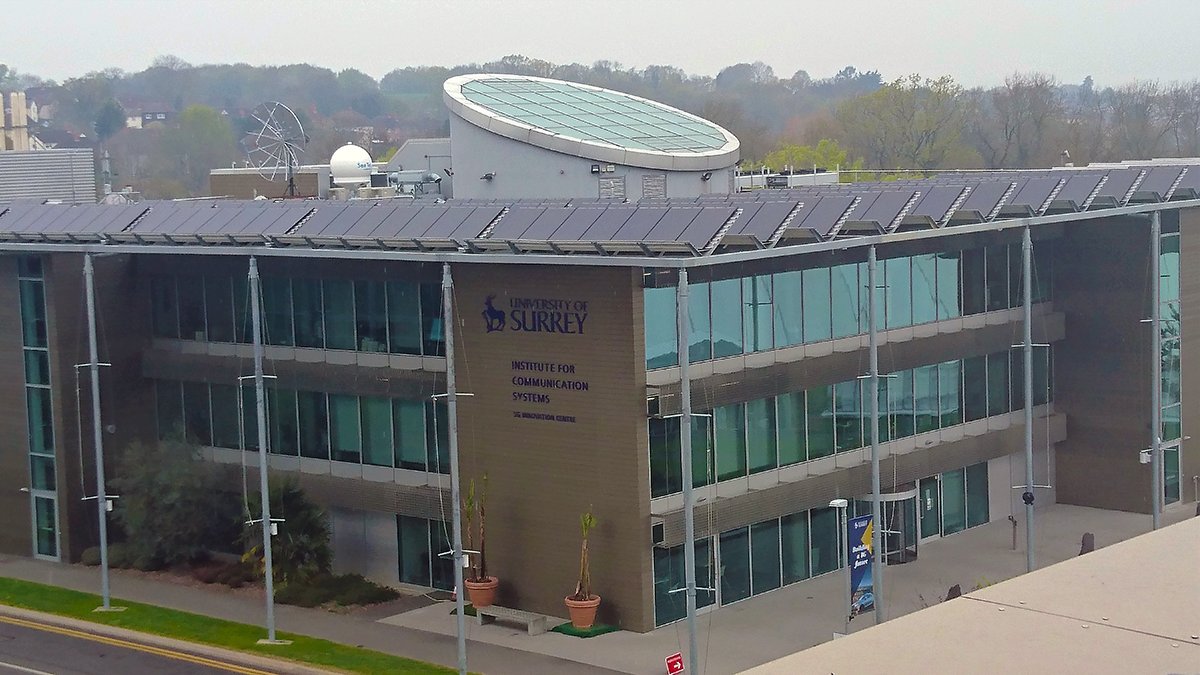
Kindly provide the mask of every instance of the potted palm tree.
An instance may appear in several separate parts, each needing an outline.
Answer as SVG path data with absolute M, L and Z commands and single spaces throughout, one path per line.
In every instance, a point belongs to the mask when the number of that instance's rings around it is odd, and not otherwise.
M 481 480 L 481 488 L 477 493 L 475 480 L 471 478 L 465 498 L 465 514 L 467 538 L 467 549 L 473 549 L 472 521 L 478 521 L 479 542 L 478 555 L 471 555 L 470 576 L 463 581 L 473 607 L 486 607 L 494 603 L 499 582 L 498 578 L 489 575 L 486 560 L 485 521 L 485 509 L 487 493 L 487 474 Z
M 575 592 L 564 599 L 573 626 L 578 629 L 588 629 L 594 624 L 596 613 L 601 600 L 600 596 L 593 594 L 591 590 L 589 555 L 589 534 L 597 523 L 590 509 L 580 516 L 580 525 L 582 537 L 580 568 L 579 578 Z

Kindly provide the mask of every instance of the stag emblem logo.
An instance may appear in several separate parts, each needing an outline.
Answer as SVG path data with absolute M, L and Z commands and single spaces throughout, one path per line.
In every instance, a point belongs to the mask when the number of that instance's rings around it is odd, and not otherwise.
M 485 308 L 482 314 L 485 320 L 486 333 L 489 333 L 504 330 L 506 325 L 506 313 L 502 310 L 496 308 L 493 303 L 496 295 L 488 295 L 485 301 Z

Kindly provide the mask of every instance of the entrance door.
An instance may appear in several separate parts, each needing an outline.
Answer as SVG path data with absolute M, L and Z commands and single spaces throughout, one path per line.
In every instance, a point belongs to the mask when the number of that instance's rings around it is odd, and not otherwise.
M 921 539 L 925 540 L 940 536 L 941 532 L 939 496 L 939 486 L 936 476 L 920 479 L 918 490 L 918 502 L 917 509 L 919 517 L 920 533 Z

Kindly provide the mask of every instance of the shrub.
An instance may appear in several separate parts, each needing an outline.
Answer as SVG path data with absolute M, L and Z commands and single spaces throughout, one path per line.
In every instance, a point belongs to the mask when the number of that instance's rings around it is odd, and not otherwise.
M 213 468 L 200 460 L 198 447 L 185 441 L 168 439 L 153 445 L 134 443 L 124 450 L 119 461 L 114 487 L 123 496 L 114 516 L 125 532 L 133 563 L 138 569 L 159 569 L 197 560 L 211 547 L 219 546 L 220 531 L 233 516 L 236 506 L 229 500 L 217 498 L 218 487 Z
M 101 563 L 100 550 L 98 546 L 94 546 L 83 550 L 80 556 L 80 563 L 86 566 L 97 566 Z
M 270 489 L 271 517 L 284 520 L 278 526 L 278 534 L 272 537 L 272 559 L 275 580 L 282 585 L 304 581 L 329 573 L 332 559 L 329 529 L 324 511 L 310 501 L 294 479 L 287 478 L 273 484 Z M 254 561 L 254 568 L 260 572 L 263 568 L 261 523 L 244 527 L 242 538 L 247 550 L 244 561 Z M 250 512 L 257 517 L 261 511 L 261 501 L 257 494 L 250 494 Z
M 399 593 L 394 589 L 374 583 L 357 574 L 320 575 L 303 582 L 294 582 L 283 585 L 276 593 L 276 600 L 281 603 L 305 607 L 314 607 L 330 603 L 340 606 L 366 605 L 389 601 L 399 597 Z
M 110 568 L 121 568 L 126 569 L 132 567 L 133 560 L 131 552 L 128 546 L 123 543 L 115 543 L 108 546 L 108 557 Z

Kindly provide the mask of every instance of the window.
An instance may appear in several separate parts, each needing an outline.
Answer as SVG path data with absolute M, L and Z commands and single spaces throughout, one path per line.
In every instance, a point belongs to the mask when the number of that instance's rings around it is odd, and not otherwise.
M 241 397 L 242 421 L 244 449 L 249 450 L 257 450 L 259 446 L 257 418 L 256 411 L 256 393 L 254 385 L 245 385 L 240 388 Z
M 354 296 L 353 282 L 345 280 L 326 280 L 321 281 L 324 300 L 324 326 L 325 344 L 328 349 L 341 349 L 350 350 L 355 349 Z
M 927 323 L 937 320 L 937 305 L 936 254 L 931 254 L 912 256 L 912 298 L 913 324 L 920 324 Z
M 214 342 L 222 342 L 229 343 L 234 342 L 234 321 L 232 287 L 231 277 L 226 276 L 209 276 L 204 278 L 204 292 L 205 312 L 207 324 L 207 339 Z
M 676 290 L 673 286 L 663 288 L 646 288 L 644 292 L 644 319 L 647 369 L 652 369 L 672 366 L 678 363 L 678 346 L 676 296 Z
M 941 473 L 942 535 L 950 535 L 966 528 L 966 512 L 965 473 L 963 469 Z
M 938 365 L 938 377 L 940 422 L 939 426 L 943 428 L 960 424 L 962 420 L 961 362 L 956 360 L 942 363 Z
M 679 418 L 664 419 L 651 417 L 648 421 L 649 431 L 651 487 L 651 497 L 658 497 L 682 491 L 682 481 L 679 434 L 680 428 Z
M 803 343 L 801 304 L 802 300 L 801 285 L 801 271 L 790 271 L 774 275 L 773 287 L 774 293 L 774 330 L 776 346 L 782 347 Z
M 1009 304 L 1010 308 L 1022 307 L 1024 302 L 1023 287 L 1023 255 L 1020 243 L 1008 244 L 1009 282 Z
M 778 460 L 780 465 L 784 466 L 801 462 L 806 460 L 806 420 L 804 392 L 794 392 L 777 396 Z
M 332 459 L 338 461 L 359 463 L 361 453 L 361 442 L 358 398 L 354 396 L 335 394 L 329 394 L 328 399 L 330 426 L 330 433 L 332 444 Z
M 846 382 L 838 383 L 834 388 L 835 408 L 836 444 L 837 452 L 843 452 L 863 446 L 862 423 L 862 407 L 860 383 L 857 379 Z
M 774 348 L 772 309 L 772 279 L 770 275 L 742 278 L 742 295 L 743 301 L 744 341 L 747 352 L 768 350 Z
M 178 280 L 178 306 L 180 338 L 187 340 L 205 341 L 208 339 L 205 318 L 204 282 L 202 278 L 191 278 L 185 277 Z
M 401 515 L 397 515 L 399 578 L 400 582 L 428 587 L 432 585 L 432 565 L 439 551 L 431 551 L 430 542 L 429 521 L 422 518 Z
M 36 540 L 36 551 L 39 556 L 57 557 L 58 553 L 56 508 L 55 499 L 37 496 L 34 501 Z
M 987 371 L 987 416 L 994 416 L 1011 411 L 1009 399 L 1009 356 L 1008 351 L 986 355 Z
M 716 408 L 715 413 L 716 453 L 716 466 L 718 480 L 726 480 L 747 474 L 745 411 L 745 404 L 733 404 Z
M 886 276 L 886 295 L 887 299 L 886 316 L 886 327 L 890 329 L 908 326 L 913 323 L 912 294 L 911 259 L 907 257 L 887 259 L 884 265 Z
M 720 574 L 721 603 L 725 605 L 747 598 L 751 595 L 750 568 L 749 529 L 744 527 L 722 533 L 719 538 Z
M 263 277 L 261 290 L 263 303 L 264 327 L 265 331 L 264 342 L 271 345 L 291 346 L 295 344 L 292 319 L 293 315 L 291 288 L 291 280 L 286 278 L 272 277 Z
M 435 401 L 426 401 L 425 406 L 426 421 L 425 423 L 428 471 L 438 473 L 448 474 L 450 468 L 448 410 L 444 399 Z
M 831 291 L 830 270 L 825 268 L 803 270 L 802 277 L 803 305 L 802 310 L 804 339 L 806 343 L 818 342 L 830 339 L 832 334 Z
M 845 264 L 831 268 L 830 298 L 832 329 L 832 338 L 838 338 L 859 334 L 859 285 L 857 264 Z
M 755 595 L 778 588 L 781 584 L 780 529 L 780 523 L 777 518 L 752 525 L 750 529 L 751 555 L 751 592 Z
M 391 401 L 387 398 L 373 397 L 361 397 L 360 402 L 360 412 L 361 416 L 363 463 L 378 466 L 392 467 L 394 463 L 392 429 L 393 422 Z
M 46 348 L 48 344 L 47 339 L 47 323 L 44 299 L 44 286 L 42 281 L 38 281 L 22 279 L 19 283 L 19 289 L 23 334 L 23 345 L 27 347 Z
M 324 323 L 321 282 L 317 279 L 292 279 L 292 289 L 296 345 L 300 347 L 325 348 L 324 331 Z
M 961 306 L 963 315 L 969 315 L 983 313 L 986 309 L 986 280 L 984 256 L 984 249 L 971 249 L 962 252 L 962 291 Z
M 776 428 L 775 398 L 752 400 L 746 404 L 746 413 L 747 445 L 749 456 L 749 472 L 754 473 L 777 467 Z
M 297 400 L 299 427 L 299 450 L 302 457 L 328 460 L 330 456 L 329 424 L 326 394 L 317 392 L 299 391 L 297 395 Z
M 690 363 L 712 359 L 712 342 L 710 304 L 710 284 L 706 283 L 689 284 L 688 291 L 689 354 Z
M 183 386 L 183 408 L 186 436 L 189 441 L 193 441 L 206 446 L 212 443 L 208 385 L 204 383 L 186 382 Z
M 419 401 L 392 400 L 393 431 L 395 448 L 394 455 L 397 468 L 425 471 L 427 468 L 425 442 L 424 405 Z
M 911 436 L 916 433 L 916 405 L 914 399 L 914 370 L 905 370 L 894 374 L 888 386 L 888 393 L 889 401 L 888 406 L 892 438 L 901 438 Z
M 213 436 L 212 440 L 213 446 L 227 448 L 240 448 L 240 432 L 238 403 L 236 386 L 229 384 L 209 384 L 210 393 Z
M 946 320 L 959 317 L 961 313 L 960 282 L 960 263 L 959 252 L 941 252 L 936 256 L 937 316 L 938 320 Z
M 967 527 L 973 527 L 988 522 L 989 516 L 988 462 L 981 462 L 976 464 L 966 467 L 965 474 Z
M 158 434 L 160 439 L 176 437 L 184 433 L 183 405 L 182 401 L 181 386 L 179 382 L 160 382 L 156 382 L 156 405 Z M 34 430 L 33 417 L 35 413 L 41 406 L 36 404 L 31 395 L 30 403 L 31 435 L 31 448 L 34 444 Z M 48 395 L 44 409 L 48 418 L 49 408 Z M 29 389 L 31 394 L 35 391 L 44 391 Z
M 927 432 L 938 428 L 940 419 L 940 403 L 938 397 L 938 389 L 939 369 L 936 364 L 916 368 L 913 372 L 915 413 L 916 423 L 915 430 L 918 434 Z
M 386 283 L 389 349 L 391 353 L 420 355 L 421 351 L 421 333 L 419 293 L 417 283 L 402 281 L 395 281 Z
M 423 354 L 429 356 L 444 356 L 445 352 L 442 304 L 442 289 L 440 284 L 422 283 L 419 288 L 422 330 Z
M 986 307 L 988 311 L 995 311 L 1009 308 L 1008 258 L 1008 247 L 1003 245 L 988 246 L 984 251 L 986 270 Z
M 387 335 L 388 317 L 384 283 L 377 281 L 354 281 L 355 315 L 357 334 L 357 350 L 365 352 L 386 352 L 389 347 Z
M 55 459 L 54 457 L 30 454 L 31 487 L 35 490 L 55 491 L 57 489 Z
M 963 364 L 964 402 L 964 421 L 972 421 L 982 419 L 988 415 L 987 407 L 988 389 L 986 356 L 977 356 L 964 359 Z
M 737 278 L 711 282 L 711 312 L 713 339 L 713 358 L 720 358 L 743 353 L 742 328 L 742 302 L 740 282 Z
M 782 569 L 783 583 L 787 585 L 810 577 L 809 562 L 810 550 L 808 536 L 808 511 L 782 517 L 780 527 L 782 558 Z
M 655 619 L 656 625 L 663 625 L 683 618 L 686 613 L 686 596 L 682 591 L 685 587 L 683 544 L 666 549 L 656 547 L 653 551 Z M 713 571 L 713 552 L 710 539 L 697 540 L 693 545 L 696 564 L 697 596 L 697 607 L 705 607 L 715 603 L 715 593 L 700 588 L 714 588 Z
M 275 454 L 294 456 L 298 455 L 297 393 L 293 390 L 281 388 L 273 388 L 268 391 L 268 402 L 270 406 L 270 451 Z
M 839 545 L 839 525 L 837 511 L 832 508 L 825 507 L 810 510 L 810 527 L 811 537 L 810 558 L 812 562 L 812 575 L 817 575 L 833 571 L 839 568 L 840 564 Z
M 49 363 L 48 352 L 44 349 L 35 349 L 24 349 L 24 360 L 25 380 L 26 384 L 47 386 L 50 384 L 49 379 Z
M 807 426 L 808 432 L 808 459 L 814 459 L 834 454 L 834 423 L 833 400 L 833 386 L 813 388 L 806 391 Z
M 150 281 L 152 324 L 153 336 L 159 338 L 175 339 L 179 338 L 179 328 L 178 299 L 176 293 L 176 282 L 174 276 L 152 276 Z M 21 282 L 23 309 L 27 302 L 26 297 L 27 282 Z M 41 284 L 36 284 L 38 295 L 36 302 L 41 304 Z M 31 346 L 29 339 L 29 332 L 30 326 L 26 326 L 26 345 Z

